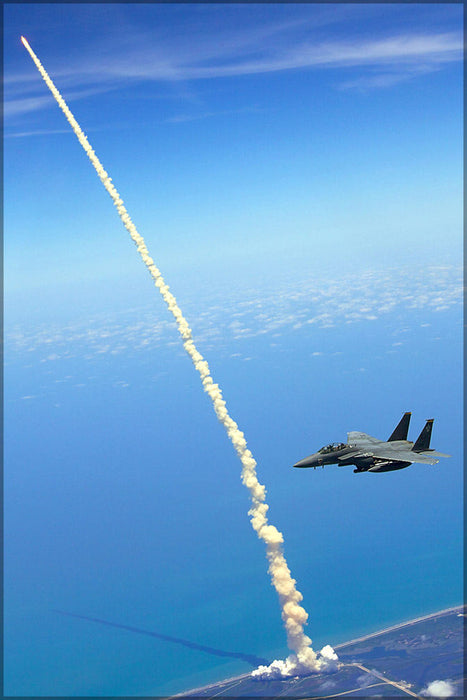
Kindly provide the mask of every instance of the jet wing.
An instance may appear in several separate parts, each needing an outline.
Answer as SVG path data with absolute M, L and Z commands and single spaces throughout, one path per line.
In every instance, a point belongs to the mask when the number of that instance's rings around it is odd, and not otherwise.
M 354 457 L 370 455 L 380 459 L 398 461 L 417 462 L 435 465 L 439 460 L 433 458 L 442 454 L 424 453 L 415 452 L 409 449 L 405 449 L 402 445 L 398 446 L 396 442 L 392 443 L 384 442 L 362 432 L 353 431 L 348 433 L 348 444 L 353 445 L 359 449 L 359 452 L 353 455 Z
M 447 458 L 452 456 L 450 455 L 433 450 L 428 450 L 430 451 L 422 451 L 420 454 L 428 456 L 439 457 L 445 457 Z
M 412 450 L 391 449 L 387 447 L 379 447 L 375 446 L 372 450 L 371 446 L 368 450 L 374 457 L 387 460 L 425 463 L 433 465 L 439 462 L 437 459 L 411 451 Z
M 382 443 L 382 441 L 378 439 L 364 433 L 355 431 L 347 432 L 348 439 L 348 443 L 360 448 L 371 447 L 369 446 L 377 445 Z

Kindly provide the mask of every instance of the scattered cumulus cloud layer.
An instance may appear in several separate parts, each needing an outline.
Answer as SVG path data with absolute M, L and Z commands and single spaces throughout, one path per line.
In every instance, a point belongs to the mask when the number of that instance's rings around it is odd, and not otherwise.
M 315 328 L 326 329 L 341 328 L 346 325 L 373 323 L 377 320 L 404 318 L 398 329 L 398 337 L 388 341 L 388 352 L 397 352 L 404 343 L 409 329 L 407 312 L 414 312 L 411 322 L 430 331 L 434 322 L 433 316 L 462 304 L 462 270 L 449 266 L 432 266 L 416 273 L 411 269 L 388 270 L 384 273 L 373 270 L 339 279 L 284 280 L 271 289 L 230 290 L 229 297 L 220 298 L 218 293 L 198 304 L 194 299 L 183 302 L 197 340 L 206 352 L 215 352 L 217 357 L 227 357 L 235 361 L 251 359 L 251 339 L 264 337 L 272 349 L 277 348 L 284 337 L 290 337 L 299 332 L 310 337 L 310 356 L 318 363 L 324 353 L 311 344 Z M 54 325 L 21 326 L 9 323 L 5 329 L 6 358 L 38 354 L 41 364 L 75 358 L 90 361 L 124 355 L 143 357 L 161 347 L 172 349 L 174 353 L 182 353 L 173 322 L 158 303 L 147 305 L 111 314 L 97 314 L 90 318 Z

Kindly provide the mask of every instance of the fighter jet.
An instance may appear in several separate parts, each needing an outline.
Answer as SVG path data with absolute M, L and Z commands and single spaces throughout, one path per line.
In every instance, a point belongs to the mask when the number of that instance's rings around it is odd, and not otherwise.
M 364 433 L 354 431 L 347 433 L 348 437 L 347 443 L 334 443 L 324 446 L 316 453 L 309 456 L 292 465 L 297 468 L 314 468 L 331 464 L 336 464 L 340 466 L 355 465 L 354 473 L 367 472 L 384 472 L 402 469 L 415 462 L 434 465 L 440 461 L 434 457 L 449 457 L 450 455 L 437 452 L 429 447 L 434 419 L 428 419 L 415 443 L 407 440 L 411 412 L 406 412 L 386 442 L 382 441 Z

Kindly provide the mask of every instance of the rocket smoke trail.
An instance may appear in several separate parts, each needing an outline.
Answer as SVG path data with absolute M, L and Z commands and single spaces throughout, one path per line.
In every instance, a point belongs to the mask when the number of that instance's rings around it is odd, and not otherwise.
M 265 541 L 271 581 L 278 594 L 287 635 L 288 646 L 292 653 L 285 661 L 275 661 L 269 667 L 261 666 L 253 674 L 260 678 L 280 677 L 302 674 L 312 671 L 332 670 L 338 657 L 330 646 L 323 647 L 319 655 L 311 648 L 311 640 L 303 631 L 309 615 L 300 604 L 303 597 L 296 587 L 282 550 L 283 534 L 267 521 L 266 488 L 259 482 L 256 473 L 256 463 L 236 422 L 230 417 L 219 386 L 213 381 L 208 364 L 196 348 L 192 338 L 192 332 L 177 303 L 150 255 L 143 238 L 138 232 L 127 211 L 120 196 L 67 105 L 25 38 L 21 37 L 22 42 L 59 105 L 95 169 L 102 183 L 112 199 L 122 222 L 133 240 L 141 257 L 175 320 L 185 348 L 201 378 L 204 390 L 211 399 L 217 417 L 224 427 L 242 464 L 241 480 L 249 490 L 252 504 L 249 513 L 251 523 L 259 538 Z

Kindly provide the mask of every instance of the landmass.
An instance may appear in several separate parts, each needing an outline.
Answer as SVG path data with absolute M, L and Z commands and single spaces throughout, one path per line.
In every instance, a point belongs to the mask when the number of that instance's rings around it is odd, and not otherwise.
M 331 673 L 315 673 L 305 677 L 266 681 L 253 679 L 250 673 L 182 693 L 173 697 L 287 697 L 323 699 L 342 696 L 355 697 L 464 697 L 464 676 L 463 653 L 464 623 L 466 615 L 465 606 L 458 606 L 396 625 L 334 647 L 339 656 L 338 670 Z

